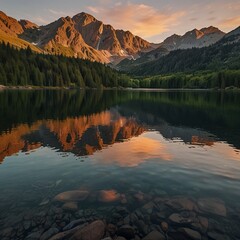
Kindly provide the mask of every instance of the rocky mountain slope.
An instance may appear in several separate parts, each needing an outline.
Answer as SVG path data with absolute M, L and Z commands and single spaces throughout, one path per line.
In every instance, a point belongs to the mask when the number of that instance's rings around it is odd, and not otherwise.
M 63 17 L 45 26 L 39 26 L 27 20 L 17 20 L 8 16 L 4 13 L 0 11 L 0 40 L 10 43 L 10 44 L 20 46 L 21 44 L 16 44 L 17 40 L 11 41 L 11 38 L 7 41 L 6 38 L 1 37 L 1 33 L 18 38 L 19 43 L 23 40 L 27 41 L 31 47 L 35 46 L 50 54 L 62 54 L 67 56 L 78 57 L 89 60 L 107 63 L 112 62 L 117 62 L 125 58 L 135 58 L 142 52 L 153 50 L 153 45 L 128 31 L 116 30 L 110 25 L 106 25 L 89 14 L 82 12 L 72 17 Z
M 197 48 L 205 47 L 213 44 L 220 40 L 225 34 L 225 33 L 220 30 L 219 29 L 212 26 L 205 28 L 200 29 L 202 30 L 194 29 L 190 31 L 189 31 L 182 36 L 178 35 L 175 34 L 169 37 L 162 43 L 161 42 L 161 47 L 163 47 L 169 50 L 170 51 L 180 49 L 187 49 L 196 47 Z
M 214 44 L 207 47 L 200 48 L 184 49 L 180 49 L 172 51 L 168 54 L 156 60 L 146 62 L 137 66 L 130 62 L 124 64 L 124 66 L 120 64 L 120 67 L 126 71 L 134 74 L 139 76 L 146 75 L 153 75 L 173 73 L 180 72 L 190 72 L 204 70 L 210 70 L 217 71 L 215 70 L 234 69 L 240 69 L 240 26 L 225 36 L 220 40 Z
M 140 58 L 135 61 L 126 59 L 118 64 L 116 68 L 127 71 L 131 71 L 130 69 L 134 68 L 138 66 L 138 67 L 142 64 L 157 60 L 162 57 L 170 53 L 171 51 L 183 49 L 201 48 L 210 46 L 216 43 L 222 39 L 227 35 L 223 32 L 217 28 L 210 26 L 211 27 L 203 28 L 200 30 L 195 29 L 187 32 L 182 36 L 175 34 L 169 37 L 159 44 L 159 47 L 145 54 L 141 54 Z

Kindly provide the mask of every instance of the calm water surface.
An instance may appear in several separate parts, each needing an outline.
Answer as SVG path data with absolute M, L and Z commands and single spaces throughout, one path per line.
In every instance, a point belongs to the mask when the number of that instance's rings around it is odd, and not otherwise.
M 169 224 L 169 231 L 165 239 L 191 239 L 180 229 L 184 227 L 199 232 L 202 239 L 240 239 L 240 105 L 240 94 L 232 92 L 189 92 L 97 91 L 19 91 L 0 91 L 0 239 L 33 239 L 37 239 L 50 228 L 54 227 L 61 231 L 70 222 L 76 219 L 83 218 L 89 221 L 102 218 L 119 226 L 127 223 L 135 227 L 138 236 L 142 238 L 153 229 L 159 229 L 159 225 L 163 220 Z M 181 221 L 175 220 L 176 214 L 181 215 Z M 205 226 L 199 219 L 205 219 Z M 137 220 L 132 219 L 135 213 Z M 67 192 L 72 190 L 73 196 Z M 148 209 L 149 204 L 154 206 Z

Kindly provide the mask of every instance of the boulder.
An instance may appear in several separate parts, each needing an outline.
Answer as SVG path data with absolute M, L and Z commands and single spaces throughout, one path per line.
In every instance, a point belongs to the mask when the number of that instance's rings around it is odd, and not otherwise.
M 69 202 L 65 203 L 62 207 L 63 209 L 71 211 L 77 211 L 78 209 L 78 204 L 75 202 Z
M 85 227 L 81 229 L 74 233 L 74 235 L 69 239 L 72 240 L 100 240 L 104 237 L 105 231 L 105 225 L 103 221 L 99 220 L 93 222 Z
M 163 234 L 158 231 L 153 231 L 150 233 L 141 240 L 165 240 L 165 238 Z
M 135 237 L 135 232 L 133 228 L 134 227 L 132 227 L 129 225 L 126 225 L 122 226 L 122 227 L 118 229 L 117 234 L 119 236 L 126 238 L 126 240 L 130 240 Z
M 65 202 L 76 202 L 83 201 L 88 197 L 89 193 L 88 191 L 83 191 L 78 190 L 74 191 L 69 191 L 61 193 L 56 196 L 55 196 L 54 200 L 56 201 Z
M 181 211 L 183 210 L 192 211 L 196 209 L 196 204 L 191 200 L 187 198 L 182 197 L 179 197 L 171 199 L 166 202 L 166 205 L 175 210 Z
M 217 215 L 226 217 L 227 213 L 227 211 L 224 202 L 222 200 L 213 198 L 202 198 L 204 199 L 199 199 L 197 203 L 200 211 L 203 212 L 207 213 L 211 213 Z
M 59 231 L 57 228 L 50 228 L 49 230 L 45 232 L 41 235 L 40 240 L 46 240 L 50 239 L 53 235 L 57 234 Z
M 98 197 L 98 201 L 101 202 L 107 203 L 111 202 L 115 202 L 119 200 L 120 200 L 120 194 L 115 191 L 116 190 L 101 190 L 100 192 L 99 190 Z
M 187 228 L 181 228 L 180 227 L 179 232 L 181 232 L 190 239 L 193 240 L 200 240 L 202 239 L 200 233 L 191 229 Z
M 177 224 L 184 224 L 182 225 L 190 224 L 196 221 L 197 220 L 193 217 L 189 215 L 187 216 L 186 216 L 182 214 L 177 213 L 173 213 L 175 214 L 170 215 L 169 219 L 172 223 Z

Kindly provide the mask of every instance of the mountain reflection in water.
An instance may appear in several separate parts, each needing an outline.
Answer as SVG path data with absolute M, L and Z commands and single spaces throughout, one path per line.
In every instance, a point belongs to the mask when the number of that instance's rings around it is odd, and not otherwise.
M 89 222 L 95 219 L 103 219 L 119 227 L 125 223 L 133 225 L 141 240 L 154 229 L 161 231 L 159 223 L 164 222 L 169 224 L 168 239 L 189 240 L 188 234 L 194 233 L 200 239 L 239 239 L 240 206 L 239 202 L 240 194 L 240 110 L 239 106 L 240 96 L 239 92 L 185 91 L 83 91 L 41 90 L 37 91 L 0 91 L 0 186 L 0 239 L 30 239 L 34 237 L 38 239 L 63 231 L 68 227 L 83 219 Z

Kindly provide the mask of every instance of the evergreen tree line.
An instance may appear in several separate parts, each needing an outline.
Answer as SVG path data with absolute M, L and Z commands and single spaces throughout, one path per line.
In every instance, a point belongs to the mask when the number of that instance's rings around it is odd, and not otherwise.
M 223 89 L 240 88 L 240 70 L 223 70 L 218 72 L 204 71 L 197 72 L 192 74 L 180 73 L 165 75 L 159 75 L 151 77 L 144 78 L 139 81 L 139 88 L 151 88 L 176 89 L 180 88 L 195 89 L 212 89 L 214 88 L 219 89 Z
M 70 58 L 62 56 L 52 55 L 36 54 L 29 48 L 25 50 L 24 49 L 18 50 L 8 44 L 0 43 L 0 85 L 13 86 L 25 86 L 30 85 L 34 86 L 63 87 L 78 87 L 83 88 L 87 87 L 91 88 L 110 87 L 129 87 L 132 82 L 128 76 L 121 74 L 109 67 L 103 64 L 75 58 Z
M 208 47 L 200 48 L 196 48 L 172 51 L 167 55 L 157 60 L 146 63 L 136 67 L 129 68 L 128 71 L 136 76 L 151 76 L 159 74 L 165 74 L 182 72 L 187 73 L 192 73 L 196 71 L 204 71 L 208 70 L 212 71 L 231 70 L 240 70 L 240 42 L 236 42 L 228 44 L 222 41 L 217 44 L 212 45 Z

